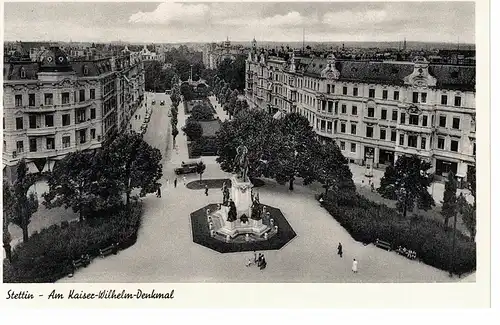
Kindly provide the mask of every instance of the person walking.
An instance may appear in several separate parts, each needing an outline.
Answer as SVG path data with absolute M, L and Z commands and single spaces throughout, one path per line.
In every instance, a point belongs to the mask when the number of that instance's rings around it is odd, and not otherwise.
M 175 178 L 174 181 L 174 188 L 176 188 L 177 184 L 177 178 Z
M 263 255 L 262 258 L 260 265 L 260 270 L 262 270 L 266 268 L 267 264 L 267 263 L 265 259 Z
M 342 259 L 343 253 L 343 248 L 341 243 L 339 242 L 337 249 L 338 250 L 338 254 Z
M 355 259 L 353 259 L 352 268 L 353 273 L 357 273 L 358 271 L 358 261 Z
M 205 195 L 208 196 L 208 191 L 209 189 L 207 185 L 205 185 Z
M 371 186 L 371 192 L 374 192 L 375 189 L 374 184 L 372 181 Z
M 157 197 L 161 198 L 161 189 L 160 186 L 157 190 Z
M 185 177 L 187 176 L 183 176 L 183 184 L 186 185 L 187 178 Z

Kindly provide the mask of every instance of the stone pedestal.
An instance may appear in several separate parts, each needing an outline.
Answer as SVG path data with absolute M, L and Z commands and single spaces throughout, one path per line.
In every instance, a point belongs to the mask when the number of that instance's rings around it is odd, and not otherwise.
M 244 182 L 244 181 L 240 179 L 233 175 L 231 178 L 231 198 L 235 204 L 237 212 L 237 216 L 238 220 L 243 214 L 250 218 L 251 216 L 251 212 L 252 200 L 251 191 L 253 184 L 248 180 Z

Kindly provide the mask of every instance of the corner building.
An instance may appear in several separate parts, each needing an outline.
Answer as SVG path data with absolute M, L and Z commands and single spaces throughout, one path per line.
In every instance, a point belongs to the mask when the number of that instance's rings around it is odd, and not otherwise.
M 16 176 L 16 165 L 20 159 L 25 158 L 30 173 L 44 172 L 52 170 L 55 163 L 69 153 L 80 150 L 94 150 L 100 148 L 104 142 L 112 140 L 117 133 L 128 130 L 129 121 L 136 109 L 142 104 L 144 93 L 144 68 L 141 60 L 126 53 L 119 56 L 101 59 L 70 62 L 66 54 L 56 46 L 41 53 L 36 62 L 12 59 L 4 63 L 3 130 L 3 151 L 2 158 L 4 178 L 13 182 Z
M 264 109 L 275 115 L 297 112 L 306 117 L 321 140 L 336 142 L 344 155 L 351 162 L 361 164 L 372 162 L 375 168 L 382 168 L 395 162 L 399 156 L 415 154 L 431 162 L 436 175 L 444 177 L 452 170 L 460 179 L 465 179 L 469 169 L 475 165 L 476 130 L 475 115 L 475 66 L 467 66 L 430 64 L 423 58 L 418 58 L 411 62 L 379 62 L 336 60 L 333 54 L 323 58 L 312 58 L 296 57 L 294 53 L 288 53 L 288 59 L 269 56 L 264 52 L 257 53 L 255 45 L 246 62 L 246 85 L 245 94 L 251 108 Z

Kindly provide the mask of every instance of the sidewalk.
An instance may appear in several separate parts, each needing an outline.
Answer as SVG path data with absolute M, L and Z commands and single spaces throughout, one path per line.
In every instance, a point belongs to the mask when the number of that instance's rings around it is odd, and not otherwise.
M 209 99 L 211 103 L 216 111 L 217 115 L 222 122 L 229 119 L 229 117 L 223 109 L 220 104 L 218 104 L 216 99 L 215 96 L 210 96 Z

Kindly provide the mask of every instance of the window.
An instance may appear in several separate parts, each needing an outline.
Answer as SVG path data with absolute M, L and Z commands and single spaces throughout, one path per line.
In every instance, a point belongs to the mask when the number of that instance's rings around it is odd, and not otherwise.
M 391 133 L 391 140 L 392 142 L 396 142 L 396 139 L 397 135 L 396 130 L 392 130 Z
M 399 143 L 400 145 L 404 145 L 404 134 L 400 134 L 400 138 Z
M 22 106 L 22 95 L 15 95 L 15 106 L 17 107 Z
M 352 109 L 352 115 L 357 115 L 357 106 L 354 106 L 353 104 Z
M 418 125 L 419 123 L 419 119 L 418 115 L 412 114 L 410 114 L 409 117 L 409 124 L 414 125 Z
M 385 140 L 386 138 L 386 130 L 384 129 L 380 129 L 380 139 Z
M 386 120 L 387 118 L 387 111 L 386 109 L 382 109 L 381 112 L 381 118 L 382 120 Z
M 84 129 L 85 130 L 80 130 L 79 132 L 80 144 L 82 144 L 86 142 L 86 130 Z
M 347 111 L 346 107 L 345 103 L 344 105 L 343 103 L 341 107 L 341 112 L 342 114 L 346 114 L 346 109 Z
M 441 105 L 447 105 L 447 95 L 442 95 L 441 98 Z
M 331 93 L 331 89 L 329 84 L 327 84 L 327 92 L 328 94 Z
M 24 141 L 17 141 L 16 144 L 16 149 L 17 153 L 21 153 L 24 152 Z
M 345 133 L 346 131 L 346 124 L 345 123 L 341 123 L 341 133 Z
M 55 139 L 52 137 L 50 137 L 46 139 L 46 146 L 47 150 L 53 150 L 55 146 Z
M 351 124 L 351 134 L 356 135 L 356 130 L 357 132 L 356 128 L 356 124 Z
M 33 129 L 37 128 L 37 119 L 35 115 L 30 115 L 29 118 L 29 128 Z
M 95 139 L 96 137 L 96 131 L 95 129 L 91 129 L 90 132 L 91 139 Z
M 70 147 L 70 136 L 63 136 L 62 139 L 62 144 L 63 148 L 67 148 Z
M 341 140 L 340 145 L 341 150 L 345 150 L 345 143 L 346 142 L 342 141 Z
M 392 121 L 397 121 L 398 117 L 397 115 L 398 111 L 397 110 L 393 110 L 392 113 Z
M 359 88 L 355 87 L 353 89 L 353 96 L 358 96 L 358 89 Z
M 78 123 L 81 123 L 85 121 L 86 119 L 86 110 L 85 108 L 81 108 L 77 110 L 77 119 Z
M 49 93 L 45 94 L 44 95 L 44 104 L 47 105 L 53 105 L 53 94 Z
M 327 123 L 327 131 L 328 133 L 332 133 L 332 123 L 333 122 L 329 121 Z
M 351 152 L 354 152 L 352 153 L 356 152 L 356 144 L 355 143 L 351 143 Z
M 425 126 L 423 127 L 427 126 L 427 123 L 428 119 L 427 115 L 423 115 L 422 118 L 422 126 Z
M 408 135 L 408 146 L 410 147 L 417 148 L 417 136 L 415 135 Z
M 455 106 L 460 107 L 461 105 L 461 97 L 459 96 L 455 96 L 454 103 Z
M 443 151 L 445 143 L 445 139 L 441 137 L 438 138 L 438 144 L 437 142 L 438 149 L 442 149 Z
M 343 95 L 347 95 L 347 87 L 344 86 L 343 89 Z
M 368 117 L 374 117 L 375 113 L 374 111 L 374 107 L 368 107 Z
M 456 152 L 458 151 L 458 143 L 460 143 L 456 140 L 451 140 L 451 144 L 450 147 L 451 151 Z
M 426 139 L 427 138 L 423 137 L 421 139 L 421 149 L 424 149 L 425 151 L 426 147 Z
M 453 120 L 453 126 L 452 124 L 453 129 L 460 129 L 460 118 L 458 117 L 454 117 Z
M 96 110 L 95 108 L 91 108 L 90 111 L 90 119 L 95 119 L 96 117 Z
M 33 138 L 29 139 L 29 142 L 30 152 L 36 152 L 37 150 L 37 143 L 36 138 Z
M 418 99 L 419 95 L 418 97 L 419 93 L 417 92 L 413 92 L 413 97 L 412 102 L 414 103 L 418 103 Z
M 422 103 L 426 103 L 427 95 L 427 93 L 421 93 L 421 101 Z
M 64 92 L 66 93 L 62 93 L 62 102 L 63 106 L 65 104 L 69 104 L 70 100 L 69 92 Z
M 369 126 L 367 126 L 366 129 L 366 137 L 373 138 L 373 127 Z
M 70 114 L 63 114 L 62 117 L 62 126 L 66 126 L 70 125 Z
M 405 124 L 406 120 L 406 117 L 404 112 L 403 111 L 400 115 L 400 124 Z
M 90 89 L 90 99 L 95 99 L 95 89 Z
M 80 102 L 85 101 L 85 91 L 86 90 L 82 89 L 80 90 L 79 91 L 79 100 Z
M 332 113 L 333 111 L 333 102 L 329 101 L 328 104 L 328 113 Z
M 45 126 L 48 127 L 53 127 L 54 125 L 54 119 L 53 115 L 45 115 Z
M 442 127 L 446 127 L 446 116 L 441 115 L 439 118 L 439 126 Z
M 389 98 L 388 97 L 388 91 L 387 90 L 383 90 L 382 94 L 382 98 L 385 99 Z
M 375 89 L 369 89 L 369 98 L 375 98 Z
M 29 106 L 34 106 L 36 105 L 35 98 L 35 94 L 29 94 Z
M 19 130 L 24 129 L 23 121 L 23 117 L 17 117 L 16 120 L 16 130 Z
M 394 91 L 393 98 L 395 100 L 399 100 L 399 91 Z

